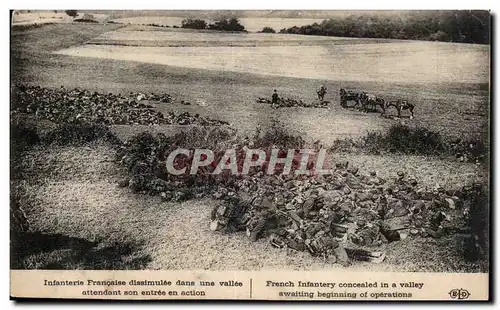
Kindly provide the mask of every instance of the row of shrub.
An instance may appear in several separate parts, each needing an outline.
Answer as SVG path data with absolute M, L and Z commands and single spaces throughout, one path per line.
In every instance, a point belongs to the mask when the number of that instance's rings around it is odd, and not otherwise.
M 200 19 L 184 19 L 182 22 L 181 28 L 199 29 L 203 29 L 223 31 L 245 32 L 246 31 L 244 26 L 240 24 L 239 20 L 233 17 L 231 18 L 223 18 L 213 23 L 209 24 L 204 20 Z
M 269 27 L 265 27 L 259 32 L 264 33 L 276 33 L 276 32 L 273 28 Z

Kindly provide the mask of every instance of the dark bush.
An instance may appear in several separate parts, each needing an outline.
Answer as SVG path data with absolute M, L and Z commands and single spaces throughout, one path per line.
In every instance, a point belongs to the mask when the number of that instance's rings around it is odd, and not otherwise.
M 207 23 L 205 20 L 199 19 L 183 19 L 182 22 L 181 28 L 200 29 L 206 29 L 207 27 Z
M 95 23 L 98 23 L 98 20 L 97 22 L 92 14 L 85 13 L 82 17 L 78 19 L 74 19 L 75 22 Z
M 259 126 L 253 141 L 247 138 L 237 137 L 233 129 L 224 127 L 207 128 L 203 127 L 195 127 L 168 137 L 162 134 L 154 135 L 147 133 L 138 134 L 127 141 L 117 153 L 117 157 L 121 164 L 126 167 L 130 174 L 128 178 L 122 182 L 122 186 L 127 186 L 136 192 L 153 195 L 160 195 L 165 199 L 182 200 L 189 199 L 193 194 L 209 195 L 211 190 L 215 190 L 219 184 L 229 188 L 233 186 L 236 176 L 229 174 L 211 175 L 211 173 L 220 162 L 226 150 L 235 148 L 238 171 L 241 171 L 246 154 L 244 146 L 249 146 L 267 151 L 272 147 L 287 149 L 294 149 L 301 148 L 305 143 L 301 137 L 292 133 L 275 119 L 270 125 Z M 211 165 L 207 166 L 205 170 L 201 170 L 195 175 L 191 175 L 188 168 L 185 174 L 179 175 L 173 175 L 167 172 L 165 162 L 170 152 L 178 148 L 184 148 L 190 150 L 197 148 L 209 149 L 214 152 L 214 159 Z M 178 156 L 173 163 L 177 169 L 190 166 L 193 159 L 193 151 L 189 156 Z M 294 160 L 294 167 L 299 165 L 298 160 Z M 279 167 L 275 172 L 279 174 Z
M 11 124 L 10 133 L 10 139 L 11 161 L 16 160 L 19 155 L 24 151 L 37 144 L 40 143 L 40 139 L 35 128 L 24 123 L 25 122 L 21 122 L 16 124 Z
M 273 28 L 269 27 L 265 27 L 259 32 L 264 33 L 276 33 L 276 32 Z
M 74 18 L 74 17 L 78 16 L 78 11 L 76 10 L 65 10 L 65 13 L 69 16 Z
M 488 258 L 489 247 L 489 230 L 490 201 L 489 199 L 487 186 L 480 184 L 474 184 L 472 191 L 468 198 L 469 208 L 470 208 L 467 220 L 467 227 L 470 233 L 470 236 L 465 245 L 464 252 L 466 259 L 473 261 L 484 258 Z
M 24 153 L 34 146 L 40 143 L 40 138 L 37 133 L 36 128 L 28 125 L 23 122 L 19 122 L 21 123 L 11 124 L 10 131 L 10 178 L 15 179 L 20 178 L 22 174 L 23 156 Z
M 411 128 L 407 126 L 398 124 L 391 126 L 387 134 L 383 140 L 391 152 L 395 152 L 407 154 L 438 154 L 445 149 L 444 148 L 441 137 L 438 133 L 433 132 L 425 128 L 418 127 L 416 128 Z
M 430 41 L 440 41 L 444 42 L 449 41 L 449 37 L 448 34 L 441 30 L 438 31 L 430 35 L 429 38 Z
M 286 126 L 281 122 L 276 119 L 272 119 L 270 126 L 265 126 L 259 125 L 256 130 L 253 139 L 254 146 L 258 148 L 266 148 L 274 146 L 278 148 L 287 149 L 298 149 L 302 148 L 306 144 L 300 134 L 296 133 L 294 134 L 291 129 Z
M 138 162 L 147 160 L 152 154 L 157 154 L 154 152 L 158 152 L 159 144 L 159 140 L 154 136 L 150 133 L 144 132 L 134 136 L 127 141 L 122 149 L 118 153 L 118 159 L 122 161 L 125 165 L 129 171 L 132 171 Z
M 225 18 L 208 25 L 208 29 L 214 30 L 227 31 L 239 31 L 237 32 L 245 31 L 245 27 L 244 26 L 240 24 L 238 19 L 233 17 L 234 18 Z
M 366 135 L 359 141 L 353 145 L 353 147 L 360 148 L 369 153 L 379 154 L 381 152 L 422 155 L 434 155 L 441 154 L 444 150 L 444 145 L 440 135 L 425 128 L 412 128 L 401 124 L 397 124 L 390 127 L 387 133 L 375 132 L 371 132 Z M 337 143 L 339 146 L 341 143 Z

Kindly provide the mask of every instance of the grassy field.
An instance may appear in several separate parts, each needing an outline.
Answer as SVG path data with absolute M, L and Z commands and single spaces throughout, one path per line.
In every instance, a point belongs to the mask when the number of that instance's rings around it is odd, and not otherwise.
M 71 47 L 75 51 L 98 47 L 84 43 L 111 37 L 127 30 L 118 25 L 97 25 L 57 24 L 24 31 L 14 31 L 11 36 L 12 81 L 57 88 L 61 86 L 120 93 L 137 92 L 166 92 L 176 97 L 173 104 L 155 104 L 159 111 L 187 111 L 231 122 L 242 134 L 252 134 L 258 124 L 265 124 L 275 118 L 281 119 L 311 142 L 319 139 L 327 146 L 337 138 L 358 137 L 369 131 L 384 130 L 399 121 L 369 113 L 340 109 L 337 91 L 340 87 L 363 90 L 391 96 L 412 96 L 417 99 L 416 120 L 401 120 L 412 126 L 421 125 L 447 136 L 473 138 L 482 136 L 488 132 L 488 82 L 484 75 L 484 61 L 474 66 L 483 66 L 472 73 L 465 64 L 462 75 L 455 79 L 429 83 L 412 83 L 408 80 L 390 81 L 344 79 L 342 69 L 334 79 L 278 76 L 248 72 L 218 71 L 172 63 L 166 65 L 138 60 L 137 52 L 129 59 L 78 57 L 53 53 Z M 125 189 L 118 189 L 116 183 L 124 173 L 111 164 L 112 150 L 105 145 L 94 144 L 86 147 L 37 148 L 28 153 L 32 177 L 17 184 L 27 192 L 25 204 L 35 232 L 56 238 L 67 238 L 76 245 L 65 248 L 46 247 L 37 253 L 27 253 L 22 266 L 33 268 L 93 268 L 96 264 L 88 253 L 96 253 L 98 267 L 109 268 L 135 269 L 144 267 L 154 269 L 330 269 L 335 268 L 312 258 L 306 253 L 287 253 L 273 249 L 265 242 L 252 243 L 241 235 L 218 236 L 208 232 L 207 220 L 213 201 L 190 201 L 180 204 L 162 202 L 156 198 L 136 195 Z M 400 169 L 414 173 L 422 183 L 433 187 L 436 183 L 451 188 L 460 187 L 471 181 L 483 181 L 489 177 L 483 166 L 420 156 L 372 156 L 337 154 L 336 158 L 349 160 L 364 170 L 377 170 L 383 175 L 393 175 Z M 467 263 L 456 256 L 461 248 L 461 236 L 434 241 L 406 240 L 388 247 L 388 260 L 380 265 L 356 264 L 353 269 L 421 271 L 471 271 L 484 270 L 484 266 Z M 305 108 L 271 109 L 268 105 L 255 103 L 258 97 L 269 96 L 276 87 L 282 96 L 311 101 L 315 100 L 315 90 L 321 82 L 329 88 L 326 100 L 332 101 L 329 109 L 309 109 Z M 143 130 L 171 132 L 179 128 L 136 126 L 114 126 L 113 131 L 123 139 Z M 193 47 L 183 57 L 196 59 L 201 51 L 214 48 L 207 46 Z M 294 67 L 297 59 L 279 63 L 283 67 Z M 143 42 L 155 37 L 145 27 Z M 326 48 L 331 54 L 345 47 L 333 45 Z M 190 106 L 180 105 L 180 99 L 192 102 Z M 32 236 L 27 242 L 35 242 L 39 236 Z M 463 53 L 473 47 L 463 45 Z M 200 33 L 194 33 L 191 38 L 199 37 Z M 365 46 L 368 54 L 374 51 Z M 265 64 L 257 62 L 266 71 Z
M 80 87 L 95 90 L 116 92 L 143 91 L 166 92 L 175 96 L 178 100 L 187 100 L 194 103 L 198 101 L 206 102 L 208 106 L 196 107 L 197 113 L 232 122 L 240 130 L 252 131 L 257 122 L 276 117 L 286 120 L 312 140 L 323 140 L 324 145 L 339 137 L 360 136 L 368 131 L 387 128 L 397 121 L 355 111 L 341 109 L 339 105 L 338 88 L 343 87 L 382 94 L 386 97 L 403 97 L 411 99 L 416 105 L 416 119 L 409 123 L 423 126 L 448 136 L 482 136 L 488 131 L 488 87 L 482 75 L 472 83 L 461 82 L 458 76 L 454 82 L 411 84 L 405 79 L 400 82 L 358 81 L 345 81 L 341 71 L 335 80 L 296 78 L 227 71 L 218 71 L 187 67 L 181 62 L 172 65 L 159 65 L 153 62 L 165 56 L 162 49 L 152 48 L 151 54 L 141 54 L 141 49 L 134 51 L 134 47 L 115 47 L 128 49 L 123 54 L 127 60 L 109 59 L 120 55 L 114 48 L 90 45 L 78 46 L 109 31 L 116 29 L 117 25 L 50 25 L 45 27 L 13 35 L 13 79 L 53 87 Z M 321 82 L 330 89 L 325 99 L 331 101 L 330 110 L 298 108 L 271 110 L 269 106 L 255 103 L 256 97 L 269 96 L 276 87 L 282 96 L 299 99 L 310 102 L 316 100 L 315 90 Z M 75 57 L 44 53 L 70 47 L 80 50 L 100 48 L 106 58 Z M 187 52 L 182 57 L 200 64 L 200 59 L 210 59 L 210 55 Z M 193 110 L 195 108 L 175 104 L 158 107 L 163 112 L 173 109 Z M 50 46 L 52 35 L 60 38 L 55 46 Z M 199 52 L 212 51 L 213 47 L 200 47 Z M 293 67 L 279 61 L 281 68 Z M 232 65 L 230 56 L 223 66 Z M 387 115 L 395 115 L 396 110 L 389 110 Z M 153 59 L 149 62 L 139 59 L 139 54 L 145 59 Z M 478 76 L 468 72 L 461 76 Z M 261 63 L 259 67 L 266 67 L 267 63 Z M 179 56 L 173 56 L 172 61 L 177 60 Z M 316 49 L 321 47 L 300 47 Z M 192 50 L 196 51 L 196 47 L 188 47 Z M 379 44 L 368 44 L 375 47 Z M 42 33 L 48 35 L 41 38 Z M 114 53 L 106 53 L 106 49 Z

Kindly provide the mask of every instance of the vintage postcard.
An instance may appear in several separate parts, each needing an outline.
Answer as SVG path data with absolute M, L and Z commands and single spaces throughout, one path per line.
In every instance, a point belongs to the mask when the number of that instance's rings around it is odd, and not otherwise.
M 182 10 L 160 11 L 89 10 L 11 10 L 10 33 L 11 81 L 10 92 L 10 298 L 232 300 L 347 301 L 490 300 L 490 78 L 490 12 L 478 10 L 419 11 L 261 10 L 234 11 Z

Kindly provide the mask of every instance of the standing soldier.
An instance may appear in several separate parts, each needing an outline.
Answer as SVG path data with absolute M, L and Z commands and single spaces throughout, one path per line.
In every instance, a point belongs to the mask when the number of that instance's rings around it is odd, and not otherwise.
M 326 93 L 327 89 L 323 84 L 317 89 L 318 100 L 319 98 L 320 102 L 323 102 L 324 101 L 324 97 Z
M 268 226 L 275 226 L 272 224 L 276 222 L 276 217 L 277 209 L 274 203 L 274 194 L 265 192 L 262 200 L 258 199 L 254 200 L 252 204 L 256 207 L 257 211 L 253 216 L 247 223 L 247 236 L 251 238 L 252 241 L 257 241 Z
M 277 95 L 277 90 L 275 89 L 273 94 L 272 97 L 272 107 L 273 107 L 278 104 L 279 98 L 278 93 Z

